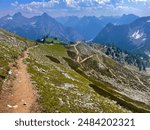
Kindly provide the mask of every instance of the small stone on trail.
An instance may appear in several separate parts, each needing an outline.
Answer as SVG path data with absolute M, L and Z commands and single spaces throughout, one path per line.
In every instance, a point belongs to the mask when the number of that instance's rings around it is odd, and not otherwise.
M 6 105 L 10 108 L 12 108 L 12 106 L 10 105 Z
M 25 103 L 23 103 L 24 106 L 28 104 L 23 100 L 21 101 Z
M 11 75 L 12 74 L 12 70 L 9 70 L 8 74 Z
M 18 108 L 18 105 L 16 105 L 12 107 L 15 109 Z
M 14 108 L 14 109 L 18 108 L 18 105 L 12 106 L 8 104 L 7 106 L 10 108 Z

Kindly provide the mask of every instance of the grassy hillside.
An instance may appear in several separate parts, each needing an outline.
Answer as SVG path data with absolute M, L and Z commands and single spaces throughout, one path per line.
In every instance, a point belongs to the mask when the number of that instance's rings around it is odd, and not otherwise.
M 40 44 L 35 47 L 33 42 L 10 33 L 0 30 L 0 90 L 5 79 L 7 79 L 12 72 L 11 71 L 10 66 L 14 66 L 17 64 L 15 62 L 18 57 L 22 56 L 23 52 L 29 47 L 29 56 L 25 62 L 28 66 L 28 71 L 31 76 L 33 83 L 37 88 L 39 95 L 39 103 L 43 112 L 150 112 L 150 84 L 149 80 L 150 76 L 123 66 L 104 54 L 100 50 L 86 44 L 76 43 L 78 44 L 66 45 L 58 41 L 52 40 L 54 39 L 49 39 L 48 44 Z
M 98 93 L 113 100 L 117 101 L 117 103 L 121 105 L 134 112 L 150 112 L 150 94 L 149 96 L 150 89 L 150 85 L 149 81 L 150 75 L 145 74 L 138 71 L 133 70 L 128 67 L 123 66 L 117 62 L 116 62 L 109 57 L 105 55 L 98 49 L 96 49 L 85 44 L 76 44 L 76 46 L 69 46 L 68 49 L 68 53 L 72 59 L 67 59 L 68 62 L 73 69 L 86 78 L 90 80 L 93 84 L 89 85 Z M 79 68 L 73 65 L 77 62 L 78 57 L 80 57 L 80 60 L 78 64 Z M 74 60 L 74 64 L 72 63 Z
M 142 74 L 138 74 L 133 71 L 129 70 L 121 65 L 110 58 L 97 51 L 91 48 L 87 45 L 77 45 L 76 49 L 72 46 L 65 47 L 64 45 L 58 44 L 43 44 L 30 49 L 30 56 L 27 60 L 28 70 L 32 77 L 32 79 L 37 87 L 39 92 L 40 98 L 39 98 L 43 113 L 44 112 L 131 112 L 149 112 L 150 108 L 149 104 L 144 102 L 138 101 L 133 95 L 133 97 L 121 90 L 124 84 L 128 85 L 128 89 L 134 91 L 139 92 L 131 84 L 135 85 L 135 81 L 139 85 L 135 87 L 141 86 L 142 81 L 144 82 L 140 75 L 142 76 Z M 142 88 L 146 91 L 141 92 L 138 96 L 140 96 L 148 90 L 148 86 Z M 141 81 L 137 81 L 137 77 L 134 77 L 135 75 L 139 77 Z M 112 84 L 107 81 L 113 81 Z M 119 88 L 116 87 L 120 84 Z M 115 82 L 118 82 L 117 86 Z M 79 61 L 77 60 L 79 57 Z M 128 79 L 128 75 L 130 78 Z
M 40 45 L 36 47 L 30 49 L 30 57 L 27 61 L 29 68 L 28 67 L 29 72 L 31 75 L 33 80 L 38 88 L 40 97 L 40 102 L 43 108 L 44 113 L 45 112 L 127 112 L 127 110 L 122 107 L 112 100 L 99 94 L 92 89 L 92 88 L 88 85 L 93 83 L 92 82 L 78 73 L 72 69 L 64 59 L 65 56 L 65 58 L 69 58 L 68 53 L 67 55 L 67 50 L 63 45 L 57 44 L 52 44 L 50 45 L 46 44 L 44 45 Z
M 1 29 L 0 30 L 0 89 L 1 89 L 3 81 L 7 78 L 10 72 L 9 73 L 10 69 L 10 65 L 14 64 L 15 66 L 15 61 L 20 55 L 21 57 L 22 52 L 28 47 L 33 45 L 35 44 L 31 41 L 28 41 L 28 40 L 15 35 L 5 31 Z

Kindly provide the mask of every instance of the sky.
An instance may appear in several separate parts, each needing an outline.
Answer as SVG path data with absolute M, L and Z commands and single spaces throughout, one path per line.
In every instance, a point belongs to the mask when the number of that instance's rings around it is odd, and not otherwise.
M 135 14 L 139 16 L 146 16 L 150 15 L 150 0 L 0 0 L 0 17 L 1 17 L 8 14 L 12 15 L 17 12 L 21 12 L 24 15 L 28 17 L 33 17 L 31 16 L 39 15 L 45 12 L 54 17 L 65 16 L 73 16 L 71 15 L 80 16 L 85 16 L 83 15 L 91 16 L 95 15 L 96 16 L 115 16 L 125 14 L 131 14 L 131 13 Z

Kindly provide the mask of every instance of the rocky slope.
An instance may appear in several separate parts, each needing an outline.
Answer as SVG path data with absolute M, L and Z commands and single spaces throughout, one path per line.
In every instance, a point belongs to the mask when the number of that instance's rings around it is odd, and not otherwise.
M 40 45 L 30 50 L 30 58 L 26 60 L 29 67 L 29 72 L 31 75 L 34 82 L 38 89 L 40 97 L 40 102 L 43 108 L 43 112 L 127 112 L 129 111 L 119 105 L 114 101 L 102 95 L 100 95 L 96 92 L 88 85 L 93 83 L 92 82 L 83 76 L 78 73 L 73 69 L 70 66 L 66 61 L 69 57 L 67 53 L 67 49 L 62 45 L 58 44 L 53 44 L 49 45 L 44 44 L 46 45 Z
M 79 43 L 68 45 L 63 44 L 57 40 L 53 39 L 56 41 L 49 44 L 40 44 L 29 49 L 29 54 L 28 58 L 24 61 L 28 67 L 28 72 L 31 76 L 32 82 L 37 89 L 39 97 L 38 99 L 40 106 L 40 110 L 43 112 L 150 112 L 150 75 L 144 72 L 140 72 L 130 66 L 124 66 L 104 54 L 99 46 L 93 46 L 82 43 Z M 27 47 L 34 45 L 34 43 L 25 39 L 19 37 L 10 33 L 0 30 L 0 87 L 2 84 L 8 77 L 12 73 L 10 70 L 10 65 L 15 66 L 15 61 L 22 53 Z
M 117 91 L 135 100 L 137 100 L 149 104 L 150 99 L 149 90 L 150 92 L 149 81 L 149 75 L 146 75 L 144 71 L 143 73 L 133 69 L 130 67 L 124 66 L 113 60 L 109 57 L 108 57 L 100 51 L 100 49 L 93 46 L 92 48 L 91 46 L 84 44 L 78 44 L 76 48 L 78 51 L 78 56 L 80 57 L 80 61 L 79 62 L 82 66 L 81 65 L 81 70 L 84 70 L 84 73 L 90 77 L 92 77 L 97 80 L 100 81 L 106 82 L 106 83 L 110 84 L 111 87 L 115 87 Z M 71 47 L 71 54 L 72 52 L 76 53 L 76 51 L 75 49 Z M 83 60 L 87 57 L 91 57 L 85 60 Z M 76 56 L 71 58 L 75 58 L 76 60 Z
M 43 111 L 48 112 L 130 112 L 128 111 L 137 112 L 150 112 L 150 87 L 149 89 L 150 84 L 149 79 L 150 79 L 150 75 L 140 72 L 129 67 L 124 66 L 113 60 L 100 51 L 100 49 L 84 44 L 79 43 L 65 46 L 60 44 L 54 43 L 56 44 L 48 44 L 40 45 L 30 50 L 30 57 L 27 61 L 29 67 L 29 71 L 39 90 L 39 95 L 41 95 L 40 101 L 43 107 Z
M 148 55 L 146 54 L 134 53 L 130 53 L 126 51 L 121 50 L 121 49 L 116 47 L 112 45 L 102 45 L 91 43 L 90 45 L 95 48 L 99 49 L 107 55 L 109 56 L 116 61 L 124 65 L 131 65 L 136 67 L 140 70 L 142 71 L 142 70 L 146 71 L 150 66 L 150 59 Z
M 94 39 L 101 30 L 109 23 L 111 23 L 117 25 L 128 24 L 132 22 L 138 18 L 138 16 L 132 14 L 126 15 L 125 14 L 121 16 L 103 16 L 99 17 L 93 16 L 86 16 L 80 17 L 74 16 L 60 17 L 56 18 L 57 21 L 63 25 L 67 27 L 71 27 L 75 29 L 82 34 L 82 37 L 83 35 L 85 40 L 90 40 Z
M 148 52 L 149 52 L 150 48 L 150 43 L 149 45 L 150 39 L 150 29 L 149 31 L 150 25 L 150 17 L 143 17 L 139 18 L 133 22 L 129 24 L 123 25 L 117 25 L 109 24 L 98 34 L 94 40 L 94 42 L 106 44 L 112 44 L 122 49 L 127 50 L 131 52 L 137 52 L 137 51 L 141 53 Z

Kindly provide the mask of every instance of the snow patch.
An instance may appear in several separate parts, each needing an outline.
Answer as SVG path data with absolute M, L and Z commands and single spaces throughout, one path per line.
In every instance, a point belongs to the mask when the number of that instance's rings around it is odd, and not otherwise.
M 8 17 L 7 20 L 12 20 L 13 18 L 12 17 Z
M 150 57 L 150 52 L 148 51 L 144 53 L 146 54 L 146 55 Z
M 32 26 L 36 27 L 34 26 L 36 26 L 36 22 L 32 22 L 31 25 Z
M 137 39 L 141 38 L 144 34 L 142 32 L 141 34 L 139 30 L 135 32 L 131 35 L 131 38 Z
M 147 55 L 150 57 L 150 54 Z
M 146 41 L 146 38 L 143 38 L 142 41 Z
M 149 23 L 150 23 L 150 20 L 146 21 Z

